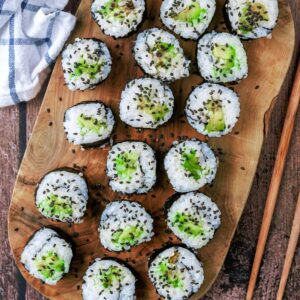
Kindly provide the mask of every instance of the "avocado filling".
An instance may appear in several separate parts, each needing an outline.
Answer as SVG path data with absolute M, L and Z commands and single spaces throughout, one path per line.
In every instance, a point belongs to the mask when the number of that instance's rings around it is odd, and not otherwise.
M 210 133 L 210 132 L 223 131 L 225 128 L 224 112 L 223 111 L 222 106 L 219 101 L 211 100 L 209 100 L 206 105 L 206 109 L 208 113 L 208 121 L 206 125 L 205 126 L 205 130 Z
M 37 205 L 47 217 L 51 217 L 56 216 L 60 218 L 63 218 L 72 216 L 73 212 L 69 197 L 67 196 L 58 197 L 58 196 L 52 193 L 45 196 L 47 197 Z
M 205 16 L 207 11 L 206 9 L 200 7 L 199 3 L 197 2 L 192 3 L 194 4 L 189 5 L 183 10 L 177 14 L 173 17 L 174 19 L 180 21 L 185 22 L 193 26 L 194 26 L 201 22 Z
M 227 44 L 223 45 L 215 44 L 213 45 L 212 46 L 212 53 L 216 61 L 216 68 L 215 66 L 214 73 L 215 77 L 221 76 L 225 76 L 231 73 L 232 73 L 232 69 L 236 68 L 239 69 L 240 67 L 240 63 L 238 57 L 237 59 L 236 49 L 232 46 Z
M 182 288 L 183 284 L 180 271 L 176 268 L 176 261 L 172 263 L 172 256 L 170 259 L 166 259 L 159 264 L 158 267 L 158 273 L 160 274 L 160 278 L 170 286 L 174 288 Z
M 115 19 L 124 20 L 131 12 L 134 8 L 135 8 L 132 0 L 125 0 L 127 1 L 121 0 L 109 0 L 98 12 L 99 14 L 107 18 L 111 18 Z
M 102 133 L 104 129 L 108 128 L 107 127 L 107 123 L 99 120 L 95 118 L 89 116 L 83 115 L 85 114 L 80 114 L 80 115 L 77 119 L 77 123 L 80 129 L 80 134 L 81 136 L 85 136 L 87 134 L 92 132 L 98 134 L 98 135 Z
M 134 226 L 128 226 L 123 229 L 120 229 L 114 232 L 112 236 L 112 242 L 118 245 L 123 246 L 133 246 L 137 244 L 139 240 L 142 236 L 144 232 L 140 227 Z
M 56 252 L 50 251 L 48 251 L 47 254 L 42 256 L 35 261 L 38 271 L 43 277 L 45 279 L 56 280 L 60 278 L 63 274 L 65 271 L 65 265 L 64 260 L 59 257 Z
M 254 29 L 260 26 L 260 22 L 269 20 L 269 17 L 268 12 L 264 4 L 256 2 L 257 3 L 253 3 L 249 1 L 243 9 L 242 14 L 239 21 L 239 30 L 242 34 L 246 34 L 250 32 Z
M 121 154 L 118 154 L 114 161 L 115 165 L 115 168 L 118 176 L 125 180 L 131 180 L 133 175 L 136 171 L 138 167 L 139 154 L 135 153 L 129 152 L 125 152 Z
M 155 60 L 155 64 L 156 68 L 164 68 L 166 69 L 172 66 L 172 59 L 174 59 L 175 58 L 177 54 L 177 50 L 176 50 L 174 45 L 169 43 L 161 42 L 157 42 L 153 48 L 150 51 L 154 57 Z
M 204 233 L 203 223 L 201 219 L 198 219 L 193 216 L 189 214 L 178 212 L 177 211 L 172 221 L 172 226 L 176 227 L 181 231 L 188 235 L 195 236 L 203 235 Z
M 106 289 L 112 287 L 114 284 L 114 282 L 120 282 L 122 279 L 123 278 L 121 269 L 115 266 L 110 266 L 108 269 L 99 271 L 99 275 L 98 277 L 101 283 L 102 287 Z
M 196 154 L 196 150 L 195 149 L 191 149 L 188 151 L 189 150 L 185 150 L 182 154 L 182 162 L 181 164 L 185 170 L 186 171 L 196 180 L 199 180 L 202 176 L 205 169 L 201 166 L 198 158 Z
M 165 115 L 170 111 L 169 107 L 165 104 L 161 104 L 157 103 L 155 104 L 151 101 L 149 96 L 145 95 L 140 95 L 138 108 L 150 115 L 155 122 L 159 122 L 159 121 L 164 119 Z
M 74 69 L 73 73 L 70 74 L 71 78 L 76 77 L 78 77 L 84 74 L 88 75 L 90 79 L 94 79 L 96 74 L 100 72 L 102 65 L 100 62 L 97 62 L 93 64 L 88 64 L 84 58 L 82 56 L 81 59 L 77 62 L 74 65 Z

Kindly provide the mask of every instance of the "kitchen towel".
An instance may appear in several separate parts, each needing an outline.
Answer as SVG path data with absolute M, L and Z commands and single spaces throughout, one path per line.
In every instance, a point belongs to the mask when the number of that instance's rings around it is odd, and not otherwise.
M 0 0 L 0 107 L 16 104 L 22 101 L 27 101 L 35 97 L 39 91 L 44 80 L 45 80 L 49 67 L 57 57 L 75 25 L 76 18 L 69 13 L 62 11 L 69 0 L 53 0 L 49 1 L 41 0 Z

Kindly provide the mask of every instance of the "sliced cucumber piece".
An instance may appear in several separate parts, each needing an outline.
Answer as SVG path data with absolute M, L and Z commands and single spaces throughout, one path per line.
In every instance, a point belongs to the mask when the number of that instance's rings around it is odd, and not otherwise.
M 196 25 L 201 22 L 203 18 L 206 14 L 207 10 L 203 8 L 201 8 L 198 2 L 196 2 L 188 6 L 183 10 L 180 12 L 175 16 L 174 17 L 175 20 L 186 22 L 193 26 Z

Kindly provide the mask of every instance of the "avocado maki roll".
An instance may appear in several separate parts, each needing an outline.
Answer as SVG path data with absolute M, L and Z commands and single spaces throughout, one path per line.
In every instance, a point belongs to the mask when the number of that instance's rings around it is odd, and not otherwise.
M 54 170 L 48 173 L 42 178 L 37 187 L 35 195 L 35 205 L 42 215 L 53 220 L 70 223 L 81 223 L 86 210 L 88 199 L 88 189 L 86 181 L 80 173 L 70 168 L 60 169 Z
M 101 216 L 99 229 L 101 244 L 107 249 L 114 251 L 121 251 L 128 250 L 132 247 L 147 241 L 150 241 L 153 234 L 153 219 L 139 203 L 127 201 L 123 200 L 124 201 L 114 201 L 107 205 Z
M 84 147 L 99 146 L 103 144 L 108 141 L 111 134 L 113 130 L 115 124 L 115 120 L 111 109 L 101 102 L 99 101 L 86 101 L 75 105 L 69 108 L 65 111 L 64 120 L 64 129 L 68 139 L 71 144 L 80 145 Z
M 227 33 L 221 33 L 213 32 L 204 35 L 198 42 L 197 51 L 197 60 L 199 69 L 202 77 L 209 82 L 222 83 L 238 81 L 248 76 L 248 70 L 247 57 L 243 45 L 237 36 Z
M 91 12 L 94 19 L 100 27 L 105 34 L 117 38 L 124 37 L 128 35 L 132 32 L 136 30 L 138 26 L 142 21 L 145 10 L 145 0 L 94 0 L 91 7 Z
M 164 0 L 161 6 L 160 13 L 161 19 L 164 25 L 178 34 L 183 38 L 196 40 L 206 30 L 210 23 L 214 15 L 216 7 L 216 3 L 215 0 Z
M 159 295 L 165 299 L 174 300 L 182 300 L 186 299 L 198 291 L 202 284 L 204 279 L 204 273 L 202 264 L 194 253 L 183 247 L 177 246 L 173 246 L 162 251 L 150 262 L 148 271 L 150 279 L 157 291 Z
M 66 84 L 70 90 L 84 90 L 89 88 L 91 89 L 107 78 L 111 70 L 112 61 L 110 53 L 106 45 L 99 40 L 95 39 L 76 38 L 74 43 L 67 46 L 62 53 L 62 67 Z
M 230 29 L 235 33 L 242 39 L 255 39 L 269 36 L 273 29 L 276 25 L 279 11 L 278 6 L 278 0 L 228 0 L 225 5 L 226 18 L 229 23 Z
M 109 178 L 109 184 L 114 191 L 129 194 L 136 193 L 140 194 L 148 192 L 152 188 L 156 181 L 156 160 L 154 151 L 150 146 L 143 142 L 126 141 L 114 145 L 109 152 L 107 163 L 107 175 Z
M 207 196 L 201 193 L 190 192 L 190 193 L 180 195 L 173 200 L 172 198 L 168 201 L 172 202 L 167 210 L 167 222 L 168 226 L 177 237 L 185 244 L 189 247 L 196 249 L 199 249 L 207 244 L 213 237 L 216 230 L 220 225 L 221 219 L 220 221 L 221 212 L 215 203 Z
M 130 269 L 120 262 L 112 259 L 100 259 L 98 258 L 87 270 L 83 278 L 82 291 L 83 300 L 98 300 L 103 299 L 110 300 L 114 300 L 118 299 L 123 300 L 132 300 L 136 299 L 135 292 L 135 285 L 136 279 Z
M 157 28 L 151 28 L 153 29 L 148 29 L 138 34 L 133 50 L 136 61 L 144 71 L 146 73 L 152 77 L 171 82 L 181 78 L 189 76 L 190 59 L 185 58 L 183 50 L 175 36 L 164 30 Z
M 21 255 L 21 262 L 31 275 L 45 283 L 51 285 L 55 285 L 63 276 L 69 272 L 71 262 L 73 257 L 73 253 L 71 244 L 58 234 L 55 230 L 45 227 L 35 232 L 35 233 L 27 243 Z
M 211 137 L 219 137 L 228 134 L 232 129 L 236 123 L 239 117 L 240 111 L 239 97 L 233 90 L 218 84 L 204 83 L 194 89 L 189 96 L 186 104 L 185 111 L 189 124 L 201 134 Z
M 174 97 L 170 88 L 157 79 L 147 78 L 141 78 L 130 81 L 126 86 L 121 95 L 120 108 L 120 117 L 123 122 L 133 127 L 140 128 L 149 128 L 154 129 L 166 123 L 171 117 L 173 113 L 174 101 Z
M 174 190 L 181 193 L 193 191 L 197 190 L 206 184 L 212 182 L 215 177 L 218 164 L 218 161 L 210 147 L 206 143 L 192 139 L 190 140 L 186 140 L 182 142 L 175 142 L 172 148 L 168 152 L 164 160 L 164 166 L 171 184 Z

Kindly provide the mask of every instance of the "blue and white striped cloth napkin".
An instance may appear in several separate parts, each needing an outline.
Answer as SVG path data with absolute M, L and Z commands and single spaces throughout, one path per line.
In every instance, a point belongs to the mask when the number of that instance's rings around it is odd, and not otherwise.
M 16 104 L 22 101 L 27 101 L 36 96 L 44 80 L 45 80 L 48 67 L 57 57 L 75 25 L 76 19 L 72 14 L 62 11 L 69 0 L 0 0 L 0 107 Z

